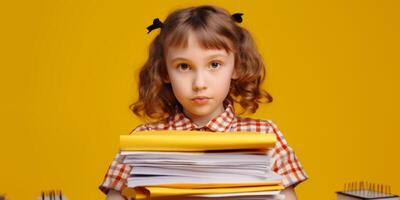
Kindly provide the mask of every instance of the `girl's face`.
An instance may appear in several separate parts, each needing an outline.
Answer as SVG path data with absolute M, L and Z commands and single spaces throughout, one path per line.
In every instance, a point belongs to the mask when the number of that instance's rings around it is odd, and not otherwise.
M 205 126 L 210 119 L 224 112 L 223 102 L 229 91 L 231 79 L 236 79 L 237 75 L 234 70 L 234 57 L 233 53 L 228 53 L 224 50 L 211 50 L 203 49 L 198 42 L 194 34 L 189 34 L 188 43 L 187 48 L 168 48 L 168 52 L 166 56 L 166 60 L 168 75 L 168 82 L 171 83 L 173 93 L 184 109 L 184 113 L 190 118 L 199 126 Z

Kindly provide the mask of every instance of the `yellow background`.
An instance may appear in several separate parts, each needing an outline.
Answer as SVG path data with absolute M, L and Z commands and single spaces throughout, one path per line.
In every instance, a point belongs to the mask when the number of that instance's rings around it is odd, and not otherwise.
M 127 108 L 136 96 L 136 72 L 146 59 L 148 45 L 158 30 L 146 35 L 146 28 L 156 16 L 164 20 L 168 13 L 178 7 L 210 3 L 224 7 L 232 13 L 243 12 L 244 21 L 241 25 L 249 29 L 253 35 L 268 67 L 268 80 L 265 85 L 276 99 L 273 103 L 262 107 L 252 118 L 269 118 L 275 121 L 298 156 L 310 178 L 296 189 L 300 199 L 335 199 L 334 192 L 342 188 L 345 182 L 363 180 L 391 185 L 394 192 L 400 195 L 399 116 L 399 52 L 400 43 L 399 36 L 399 1 L 380 0 L 332 1 L 146 1 L 48 1 L 6 1 L 1 3 L 0 9 L 1 31 L 0 87 L 1 95 L 0 194 L 5 193 L 9 200 L 35 199 L 42 190 L 61 189 L 71 199 L 104 199 L 103 195 L 97 188 L 117 150 L 118 136 L 129 133 L 140 122 Z

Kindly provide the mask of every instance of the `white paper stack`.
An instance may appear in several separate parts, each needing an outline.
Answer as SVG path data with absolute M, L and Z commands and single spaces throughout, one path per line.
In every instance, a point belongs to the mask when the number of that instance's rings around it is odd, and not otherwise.
M 204 152 L 156 152 L 134 151 L 122 151 L 121 154 L 125 156 L 124 163 L 132 166 L 131 176 L 128 179 L 128 187 L 147 186 L 165 184 L 192 183 L 239 183 L 280 181 L 281 177 L 271 170 L 270 156 L 268 155 L 269 151 L 264 153 L 252 152 L 247 151 L 243 152 L 238 151 L 234 152 L 230 151 L 224 152 L 212 152 L 208 153 Z

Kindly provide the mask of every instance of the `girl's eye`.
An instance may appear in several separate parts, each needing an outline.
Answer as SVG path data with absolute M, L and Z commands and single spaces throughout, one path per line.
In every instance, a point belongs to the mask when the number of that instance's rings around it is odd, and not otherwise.
M 189 69 L 189 65 L 184 63 L 180 63 L 182 64 L 178 64 L 178 66 L 177 66 L 179 70 L 184 71 L 188 70 Z
M 215 62 L 211 63 L 211 67 L 210 65 L 211 69 L 216 69 L 220 67 L 221 65 L 221 64 L 217 62 Z

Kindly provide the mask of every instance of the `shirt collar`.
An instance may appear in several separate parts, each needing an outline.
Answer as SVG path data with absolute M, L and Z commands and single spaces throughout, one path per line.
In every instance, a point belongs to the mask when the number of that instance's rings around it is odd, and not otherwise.
M 209 130 L 215 132 L 225 132 L 229 130 L 231 126 L 232 123 L 236 117 L 232 103 L 228 100 L 225 100 L 223 104 L 225 108 L 224 112 L 217 116 L 211 119 L 205 126 L 201 127 L 198 126 L 180 110 L 179 109 L 177 113 L 174 117 L 171 122 L 171 127 L 172 125 L 175 130 L 191 130 L 204 129 Z

